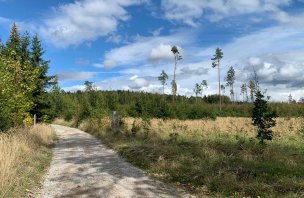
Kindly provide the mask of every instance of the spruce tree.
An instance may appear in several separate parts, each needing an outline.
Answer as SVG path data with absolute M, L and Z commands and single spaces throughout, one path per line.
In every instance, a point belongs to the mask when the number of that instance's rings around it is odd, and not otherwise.
M 273 136 L 272 131 L 270 128 L 275 126 L 276 124 L 275 117 L 276 119 L 277 115 L 276 112 L 271 110 L 268 106 L 267 104 L 267 100 L 264 99 L 264 95 L 259 91 L 257 91 L 255 96 L 256 96 L 255 102 L 254 103 L 254 107 L 252 113 L 252 119 L 253 123 L 252 124 L 257 127 L 258 131 L 257 137 L 260 141 L 261 144 L 264 144 L 264 140 L 272 140 Z
M 54 79 L 55 79 L 55 76 L 48 76 L 47 74 L 49 66 L 49 61 L 45 61 L 43 58 L 44 53 L 45 53 L 42 47 L 41 42 L 38 37 L 39 36 L 35 35 L 32 40 L 31 44 L 30 59 L 30 64 L 32 69 L 34 70 L 38 70 L 38 72 L 36 80 L 36 89 L 34 90 L 32 95 L 35 105 L 31 112 L 31 114 L 36 114 L 38 119 L 41 119 L 45 111 L 43 110 L 50 107 L 50 102 L 46 96 L 46 90 L 56 83 Z

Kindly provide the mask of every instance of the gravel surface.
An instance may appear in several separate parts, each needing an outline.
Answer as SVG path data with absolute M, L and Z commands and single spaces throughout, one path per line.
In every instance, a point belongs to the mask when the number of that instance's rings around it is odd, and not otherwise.
M 42 198 L 53 197 L 124 197 L 122 198 L 133 197 L 190 197 L 181 191 L 157 181 L 155 181 L 146 176 L 142 171 L 128 163 L 112 150 L 106 147 L 94 137 L 78 129 L 71 128 L 57 125 L 52 125 L 56 132 L 59 138 L 53 150 L 53 159 L 49 170 L 44 182 L 41 194 Z

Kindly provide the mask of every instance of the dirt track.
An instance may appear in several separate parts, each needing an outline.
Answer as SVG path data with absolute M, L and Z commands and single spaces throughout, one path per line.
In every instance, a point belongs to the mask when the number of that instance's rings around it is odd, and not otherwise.
M 176 189 L 165 185 L 160 182 L 154 181 L 146 176 L 142 171 L 134 167 L 121 158 L 117 153 L 107 148 L 92 136 L 80 130 L 72 128 L 56 125 L 52 125 L 58 135 L 59 139 L 54 148 L 54 153 L 52 162 L 43 186 L 41 197 L 124 197 L 122 198 L 131 197 L 189 197 Z

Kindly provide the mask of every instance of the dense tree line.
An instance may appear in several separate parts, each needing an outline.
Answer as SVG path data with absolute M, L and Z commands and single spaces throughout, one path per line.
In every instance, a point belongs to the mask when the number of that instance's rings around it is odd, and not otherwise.
M 251 117 L 253 108 L 254 107 L 253 103 L 241 102 L 237 102 L 233 103 L 228 96 L 221 96 L 222 103 L 222 111 L 220 111 L 218 107 L 219 99 L 219 95 L 212 95 L 200 97 L 194 97 L 176 96 L 175 100 L 173 101 L 172 95 L 155 94 L 143 92 L 121 91 L 102 91 L 89 88 L 92 84 L 85 83 L 87 87 L 85 91 L 78 91 L 74 93 L 65 91 L 58 89 L 53 89 L 49 96 L 52 103 L 52 108 L 48 110 L 50 117 L 55 117 L 59 115 L 68 120 L 74 119 L 76 124 L 80 123 L 81 120 L 89 118 L 101 118 L 105 116 L 110 116 L 112 111 L 118 111 L 121 116 L 125 116 L 154 118 L 171 119 L 169 118 L 184 119 L 192 119 L 215 118 L 219 116 L 246 117 Z M 304 106 L 303 104 L 269 103 L 270 107 L 276 111 L 278 115 L 283 117 L 296 116 L 304 116 Z
M 13 24 L 9 37 L 5 43 L 3 42 L 0 43 L 0 117 L 0 130 L 3 130 L 13 126 L 24 124 L 24 121 L 30 123 L 32 119 L 32 115 L 36 113 L 39 118 L 47 118 L 45 113 L 50 106 L 47 101 L 48 97 L 46 93 L 48 87 L 52 85 L 54 80 L 54 76 L 47 76 L 48 66 L 49 62 L 44 60 L 43 57 L 44 51 L 41 45 L 41 42 L 36 34 L 32 39 L 28 33 L 20 34 L 16 25 Z

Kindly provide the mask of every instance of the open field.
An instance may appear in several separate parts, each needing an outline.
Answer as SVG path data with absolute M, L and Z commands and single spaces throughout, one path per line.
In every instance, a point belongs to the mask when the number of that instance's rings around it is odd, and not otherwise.
M 35 187 L 41 178 L 46 168 L 49 164 L 51 160 L 51 151 L 50 146 L 54 137 L 54 133 L 50 127 L 45 125 L 37 125 L 27 129 L 11 129 L 6 133 L 0 134 L 0 197 L 24 197 L 28 192 L 25 190 Z
M 230 196 L 241 197 L 245 196 L 258 197 L 299 197 L 304 196 L 304 122 L 303 118 L 277 118 L 277 125 L 274 129 L 274 140 L 263 146 L 255 138 L 255 131 L 249 118 L 218 118 L 214 120 L 201 120 L 187 121 L 154 119 L 144 122 L 138 120 L 134 122 L 134 118 L 124 118 L 125 125 L 118 134 L 114 134 L 108 128 L 110 120 L 87 120 L 81 124 L 80 128 L 95 135 L 108 145 L 116 150 L 134 164 L 158 179 L 181 186 L 191 192 L 201 196 L 209 195 L 214 196 Z

